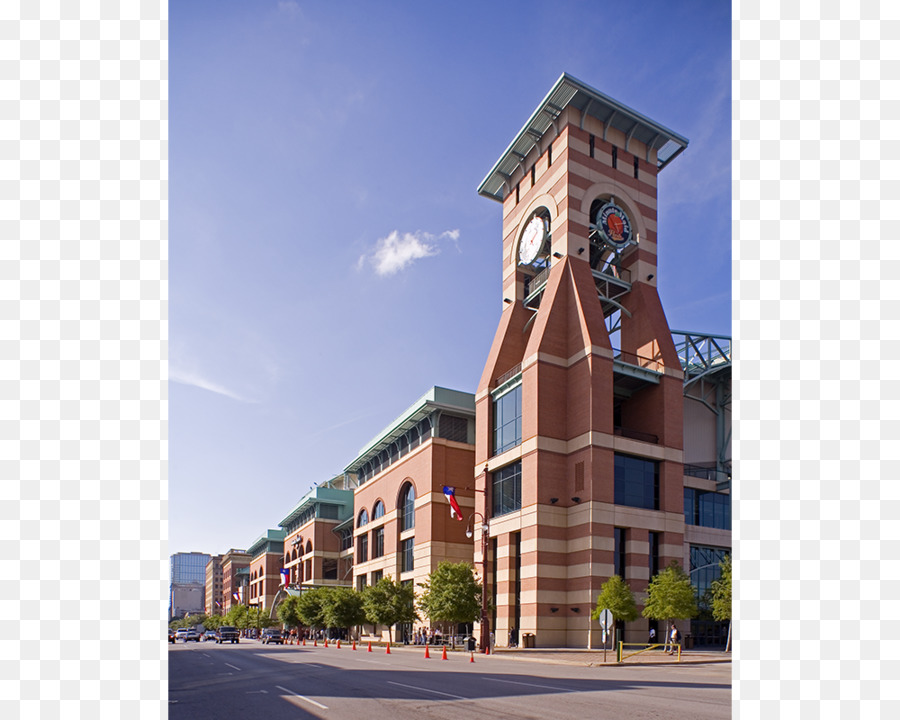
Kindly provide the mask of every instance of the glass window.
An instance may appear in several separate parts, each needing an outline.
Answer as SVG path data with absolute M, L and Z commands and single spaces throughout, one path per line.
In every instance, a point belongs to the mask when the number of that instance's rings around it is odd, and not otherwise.
M 400 495 L 400 500 L 398 506 L 399 514 L 400 532 L 413 528 L 415 525 L 415 514 L 414 509 L 415 495 L 415 491 L 411 483 L 407 483 L 402 487 Z
M 521 383 L 511 390 L 494 400 L 493 432 L 494 436 L 494 455 L 499 454 L 521 444 L 522 422 Z
M 521 509 L 521 461 L 510 464 L 492 474 L 492 516 L 494 517 L 506 514 Z
M 698 546 L 691 545 L 690 550 L 690 580 L 700 598 L 709 589 L 713 581 L 717 580 L 721 573 L 719 564 L 730 551 L 722 548 Z
M 322 570 L 323 574 L 322 576 L 324 580 L 337 580 L 337 570 L 338 564 L 336 559 L 325 559 L 323 561 Z
M 414 538 L 408 538 L 401 541 L 401 567 L 400 572 L 408 572 L 413 570 L 414 566 L 413 546 L 414 542 Z
M 684 488 L 684 515 L 686 524 L 730 530 L 731 526 L 731 514 L 730 495 L 725 493 L 719 493 L 711 491 L 703 491 L 692 488 Z
M 372 581 L 372 585 L 377 584 L 383 577 L 383 570 L 377 570 L 372 572 L 371 577 Z
M 626 529 L 617 527 L 614 530 L 614 573 L 625 579 L 626 565 Z
M 380 527 L 373 530 L 372 547 L 372 559 L 382 557 L 384 553 L 384 527 Z
M 658 462 L 631 456 L 616 454 L 614 462 L 614 500 L 616 504 L 655 510 L 659 510 L 659 477 Z
M 375 504 L 373 508 L 373 520 L 383 517 L 385 513 L 384 505 L 382 501 L 378 500 Z
M 363 534 L 357 537 L 357 562 L 361 563 L 368 561 L 368 534 Z
M 659 570 L 659 532 L 649 532 L 649 569 L 651 578 L 658 574 Z
M 366 510 L 362 509 L 358 515 L 357 528 L 364 527 L 369 521 L 368 514 Z
M 366 588 L 367 584 L 367 578 L 365 574 L 357 576 L 357 591 L 362 592 Z

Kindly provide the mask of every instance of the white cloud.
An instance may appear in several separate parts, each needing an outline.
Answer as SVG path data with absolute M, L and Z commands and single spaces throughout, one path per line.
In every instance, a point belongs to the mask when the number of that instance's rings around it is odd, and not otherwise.
M 455 242 L 459 236 L 459 229 L 444 232 L 437 236 L 421 231 L 402 234 L 398 231 L 393 231 L 386 237 L 379 239 L 374 250 L 370 255 L 361 257 L 357 265 L 360 269 L 367 260 L 373 265 L 377 275 L 384 277 L 394 275 L 419 259 L 439 254 L 438 241 L 446 238 Z
M 280 0 L 278 3 L 278 11 L 290 15 L 294 15 L 299 14 L 300 10 L 299 4 L 294 0 Z
M 181 384 L 195 387 L 209 391 L 242 402 L 250 403 L 254 402 L 232 391 L 197 374 L 181 370 L 170 366 L 169 373 L 169 380 Z

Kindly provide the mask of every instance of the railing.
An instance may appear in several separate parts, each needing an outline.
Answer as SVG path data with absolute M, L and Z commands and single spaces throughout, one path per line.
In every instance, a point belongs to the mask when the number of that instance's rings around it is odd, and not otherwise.
M 658 444 L 659 440 L 657 435 L 652 434 L 626 428 L 619 426 L 614 426 L 614 435 L 650 443 Z
M 500 376 L 495 380 L 495 387 L 499 387 L 512 378 L 521 373 L 522 368 L 521 363 L 519 363 L 506 372 Z
M 711 480 L 719 482 L 730 480 L 731 475 L 729 471 L 725 470 L 720 470 L 716 468 L 685 464 L 684 467 L 684 474 L 688 476 Z

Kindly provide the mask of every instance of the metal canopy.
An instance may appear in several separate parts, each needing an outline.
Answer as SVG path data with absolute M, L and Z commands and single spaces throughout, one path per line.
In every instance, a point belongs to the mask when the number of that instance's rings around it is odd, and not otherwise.
M 687 147 L 689 140 L 569 75 L 564 72 L 479 186 L 478 193 L 501 203 L 511 189 L 508 183 L 514 172 L 532 148 L 539 144 L 545 133 L 552 127 L 558 133 L 555 123 L 564 108 L 571 107 L 580 112 L 582 116 L 589 115 L 596 118 L 605 124 L 623 132 L 629 141 L 636 140 L 657 151 L 657 166 L 660 171 Z

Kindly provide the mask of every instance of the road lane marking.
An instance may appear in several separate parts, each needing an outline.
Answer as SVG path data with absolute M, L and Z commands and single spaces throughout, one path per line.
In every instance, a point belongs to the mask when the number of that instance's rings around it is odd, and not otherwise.
M 224 664 L 238 671 L 241 671 L 241 668 L 235 666 L 231 664 L 226 662 Z
M 303 700 L 312 704 L 322 709 L 328 709 L 327 707 L 315 701 L 310 698 L 300 695 L 281 686 L 275 686 L 279 689 L 293 696 Z
M 535 687 L 556 690 L 566 692 L 576 692 L 572 689 L 541 685 L 532 683 L 526 683 L 482 676 L 482 679 L 492 681 L 508 683 L 512 684 L 523 685 L 530 687 Z
M 442 692 L 416 686 L 408 685 L 391 681 L 388 681 L 388 684 L 390 684 L 408 688 L 441 695 L 457 699 L 469 700 L 470 698 L 450 694 Z

